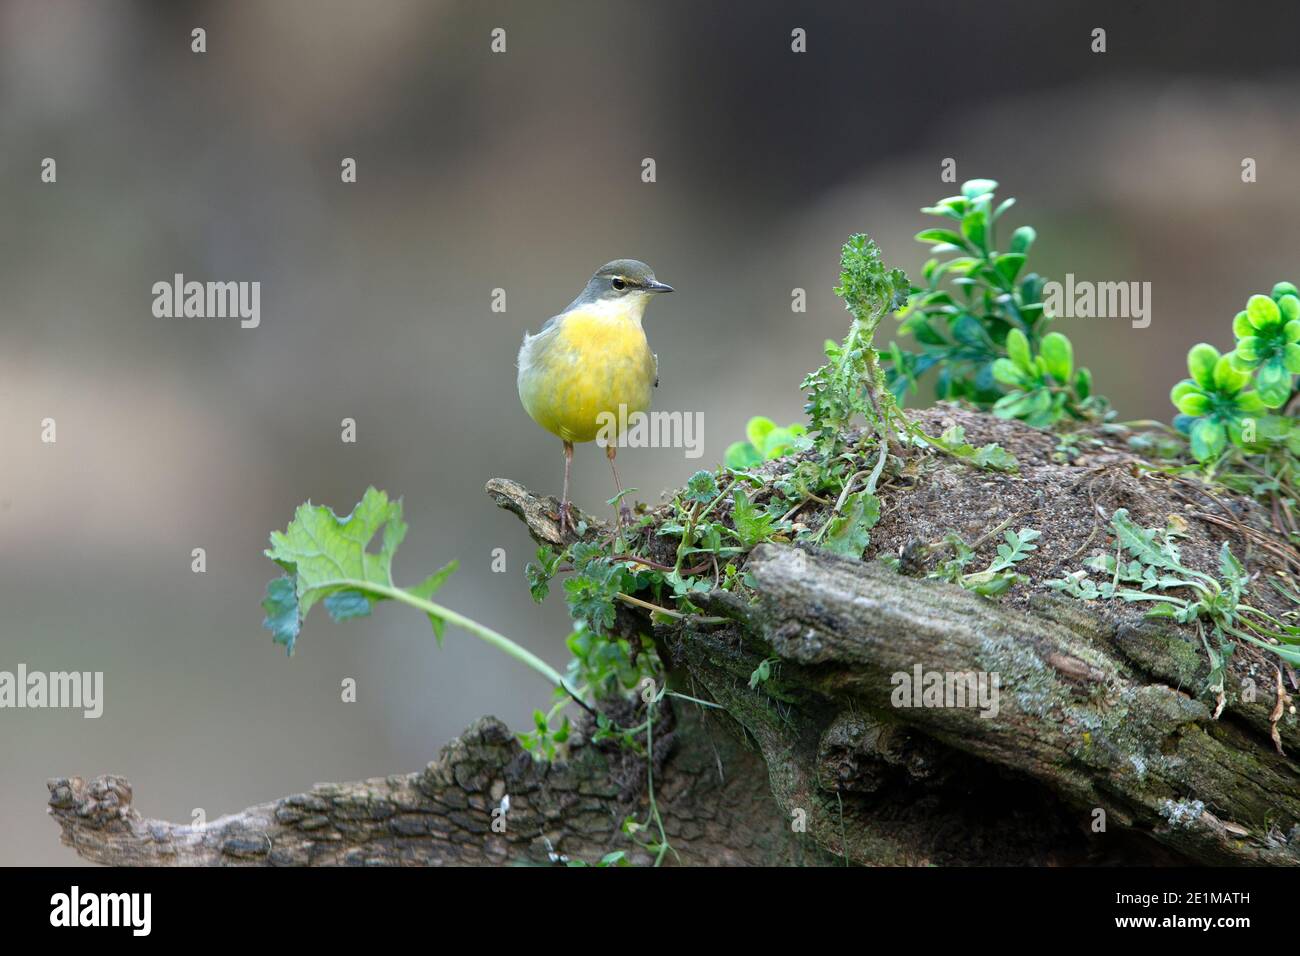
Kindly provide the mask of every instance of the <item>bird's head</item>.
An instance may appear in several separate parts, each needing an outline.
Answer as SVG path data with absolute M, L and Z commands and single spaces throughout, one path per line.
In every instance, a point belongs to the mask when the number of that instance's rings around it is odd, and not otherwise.
M 631 259 L 618 259 L 605 264 L 593 275 L 574 304 L 611 303 L 623 303 L 641 312 L 650 298 L 659 293 L 675 291 L 671 286 L 657 280 L 653 271 L 646 263 Z

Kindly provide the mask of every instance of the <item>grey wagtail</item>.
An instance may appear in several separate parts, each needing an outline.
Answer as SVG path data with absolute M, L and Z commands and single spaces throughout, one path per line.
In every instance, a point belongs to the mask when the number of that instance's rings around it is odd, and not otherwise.
M 618 259 L 601 266 L 570 305 L 548 321 L 536 335 L 526 333 L 518 357 L 518 391 L 524 408 L 538 424 L 562 439 L 565 459 L 564 484 L 559 516 L 560 533 L 573 527 L 572 507 L 569 501 L 569 480 L 575 442 L 592 442 L 605 427 L 606 452 L 620 501 L 619 518 L 621 523 L 630 517 L 615 464 L 617 434 L 608 430 L 611 415 L 621 428 L 632 413 L 644 413 L 650 409 L 653 388 L 658 384 L 657 357 L 651 352 L 641 322 L 650 299 L 658 293 L 673 292 L 672 287 L 657 280 L 651 267 L 637 260 Z

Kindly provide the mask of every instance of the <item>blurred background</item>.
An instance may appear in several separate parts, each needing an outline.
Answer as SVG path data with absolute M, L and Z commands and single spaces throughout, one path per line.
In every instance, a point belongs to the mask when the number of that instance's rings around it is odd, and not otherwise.
M 0 669 L 104 671 L 105 712 L 0 710 L 0 864 L 75 862 L 44 813 L 47 776 L 117 772 L 131 778 L 142 813 L 188 822 L 198 807 L 210 818 L 313 785 L 417 769 L 476 717 L 491 713 L 520 728 L 551 692 L 534 674 L 458 631 L 439 650 L 421 616 L 393 605 L 341 626 L 313 614 L 292 660 L 261 629 L 266 539 L 307 498 L 346 513 L 369 483 L 404 497 L 411 532 L 396 561 L 399 583 L 413 583 L 452 557 L 463 564 L 440 598 L 563 666 L 568 620 L 559 596 L 536 608 L 522 577 L 532 548 L 519 523 L 484 497 L 484 480 L 501 475 L 558 494 L 562 449 L 520 410 L 513 377 L 519 339 L 569 302 L 595 268 L 612 257 L 641 257 L 679 291 L 652 304 L 645 326 L 662 371 L 657 408 L 704 413 L 704 459 L 688 461 L 680 450 L 628 450 L 618 457 L 625 481 L 649 501 L 719 458 L 753 413 L 793 422 L 803 415 L 799 381 L 847 324 L 833 288 L 843 238 L 865 229 L 915 278 L 927 252 L 910 237 L 932 223 L 916 210 L 957 190 L 939 179 L 943 159 L 956 159 L 958 180 L 990 176 L 1018 200 L 1007 225 L 1034 224 L 1040 236 L 1030 266 L 1048 277 L 1152 283 L 1152 325 L 1139 331 L 1122 319 L 1060 319 L 1082 362 L 1125 417 L 1170 417 L 1167 395 L 1195 341 L 1229 342 L 1230 319 L 1250 294 L 1300 276 L 1300 89 L 1293 14 L 1281 5 L 1180 3 L 1177 8 L 1084 2 L 789 4 L 762 2 L 248 2 L 146 4 L 3 0 L 0 24 Z M 236 319 L 155 319 L 151 286 L 180 272 L 189 280 L 261 281 L 261 327 L 243 330 Z M 594 510 L 613 492 L 602 454 L 589 445 L 576 454 L 575 500 Z M 40 183 L 42 158 L 57 159 L 57 184 Z M 191 53 L 191 28 L 207 29 L 207 53 Z M 1107 29 L 1107 53 L 1090 52 L 1092 28 Z M 342 158 L 357 159 L 357 183 L 340 182 Z M 1242 158 L 1258 161 L 1258 183 L 1241 182 Z M 342 418 L 357 420 L 356 444 L 340 441 Z M 793 288 L 807 289 L 807 313 L 790 311 Z M 57 420 L 57 443 L 41 443 L 42 419 Z M 807 30 L 807 53 L 791 53 L 793 28 Z M 206 548 L 207 573 L 191 572 L 193 548 Z M 357 680 L 357 702 L 340 701 L 343 679 Z M 495 27 L 506 29 L 506 53 L 489 51 Z M 506 289 L 507 312 L 492 312 L 492 289 Z M 490 570 L 494 547 L 507 552 L 506 573 Z M 657 182 L 640 181 L 645 157 L 656 160 Z

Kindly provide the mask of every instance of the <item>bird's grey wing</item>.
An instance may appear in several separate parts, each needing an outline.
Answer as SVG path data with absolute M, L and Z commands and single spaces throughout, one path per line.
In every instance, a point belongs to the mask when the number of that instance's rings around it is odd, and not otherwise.
M 532 362 L 537 351 L 545 347 L 558 329 L 564 314 L 562 313 L 552 317 L 534 334 L 525 331 L 523 341 L 518 355 L 517 366 L 522 370 L 527 368 Z
M 559 324 L 560 320 L 564 317 L 565 313 L 561 313 L 551 317 L 545 322 L 537 334 L 539 336 L 544 334 L 551 330 Z

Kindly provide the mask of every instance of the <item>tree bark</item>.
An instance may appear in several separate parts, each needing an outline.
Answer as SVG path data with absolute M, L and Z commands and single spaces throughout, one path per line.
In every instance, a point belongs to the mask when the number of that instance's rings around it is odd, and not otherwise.
M 677 862 L 688 864 L 1295 864 L 1300 862 L 1300 772 L 1282 749 L 1300 746 L 1294 715 L 1279 716 L 1284 690 L 1250 701 L 1231 695 L 1221 716 L 1187 690 L 1196 675 L 1196 645 L 1188 633 L 1115 617 L 1071 599 L 1038 592 L 1019 606 L 995 603 L 957 586 L 904 576 L 876 562 L 849 560 L 788 545 L 764 544 L 745 563 L 758 600 L 751 603 L 718 589 L 696 599 L 715 623 L 637 624 L 652 632 L 679 689 L 722 706 L 712 711 L 678 701 L 665 710 L 653 757 L 656 795 Z M 50 811 L 79 855 L 99 863 L 256 865 L 590 863 L 615 849 L 645 863 L 650 855 L 620 830 L 625 816 L 646 818 L 647 762 L 612 745 L 593 744 L 583 718 L 564 762 L 536 763 L 498 720 L 484 717 L 420 772 L 346 784 L 327 784 L 196 827 L 146 820 L 134 809 L 130 784 L 115 776 L 50 781 Z M 997 675 L 997 707 L 899 705 L 899 675 L 911 675 L 921 673 Z M 485 489 L 498 504 L 517 514 L 537 541 L 560 546 L 556 499 L 537 497 L 516 483 L 494 478 Z M 751 687 L 750 675 L 766 660 L 772 677 Z M 584 515 L 590 535 L 602 532 L 601 522 Z

